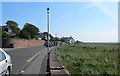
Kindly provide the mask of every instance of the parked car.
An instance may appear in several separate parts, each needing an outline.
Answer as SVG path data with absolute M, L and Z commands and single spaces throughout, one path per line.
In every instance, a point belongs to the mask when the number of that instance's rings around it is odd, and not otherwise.
M 0 48 L 0 76 L 9 76 L 12 69 L 11 57 L 4 51 Z
M 49 44 L 49 47 L 53 47 L 52 46 L 51 42 L 47 43 L 49 42 L 45 42 L 44 46 L 45 45 L 47 48 Z
M 51 45 L 54 46 L 55 46 L 55 42 L 51 42 Z
M 47 41 L 43 44 L 46 46 L 48 42 Z

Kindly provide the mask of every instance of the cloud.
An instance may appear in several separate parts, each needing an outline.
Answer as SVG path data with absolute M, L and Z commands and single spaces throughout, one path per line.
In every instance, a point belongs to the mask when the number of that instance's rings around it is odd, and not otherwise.
M 102 12 L 109 16 L 112 17 L 113 19 L 116 19 L 117 18 L 117 13 L 116 14 L 112 12 L 111 10 L 108 9 L 109 6 L 105 5 L 100 2 L 92 2 L 92 6 L 95 6 L 98 7 Z M 117 4 L 117 3 L 116 4 Z M 116 11 L 117 12 L 117 11 Z

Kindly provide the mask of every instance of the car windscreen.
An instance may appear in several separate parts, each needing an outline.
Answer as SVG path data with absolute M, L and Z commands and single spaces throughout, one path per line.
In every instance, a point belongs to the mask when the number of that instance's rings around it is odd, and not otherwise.
M 4 53 L 0 50 L 0 61 L 4 60 L 5 58 L 6 60 L 6 57 Z
M 2 57 L 2 52 L 0 50 L 0 60 L 1 62 L 3 58 Z

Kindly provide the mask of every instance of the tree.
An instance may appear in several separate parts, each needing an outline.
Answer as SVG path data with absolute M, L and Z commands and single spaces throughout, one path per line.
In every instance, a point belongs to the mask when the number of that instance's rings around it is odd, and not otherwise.
M 8 26 L 13 29 L 14 28 L 18 28 L 18 24 L 16 22 L 12 21 L 8 21 L 6 22 L 7 26 Z
M 20 37 L 25 38 L 29 39 L 27 38 L 29 37 L 33 39 L 34 37 L 35 39 L 38 34 L 39 30 L 35 25 L 34 25 L 27 23 L 26 23 L 23 28 L 20 32 Z
M 12 32 L 16 34 L 16 36 L 18 36 L 20 31 L 20 28 L 18 28 L 18 24 L 14 21 L 7 21 L 6 23 L 8 27 L 12 29 Z
M 13 28 L 12 31 L 13 32 L 17 35 L 15 36 L 18 36 L 20 32 L 20 28 Z
M 24 29 L 20 31 L 19 37 L 22 38 L 29 39 L 30 34 Z
M 9 38 L 9 36 L 2 28 L 2 38 Z

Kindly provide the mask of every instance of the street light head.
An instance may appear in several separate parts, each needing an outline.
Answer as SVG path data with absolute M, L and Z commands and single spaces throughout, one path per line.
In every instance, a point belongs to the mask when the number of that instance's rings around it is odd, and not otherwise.
M 47 8 L 48 11 L 51 9 Z
M 49 8 L 47 8 L 47 11 L 49 11 Z
M 47 12 L 48 14 L 50 9 L 48 8 L 47 8 Z

